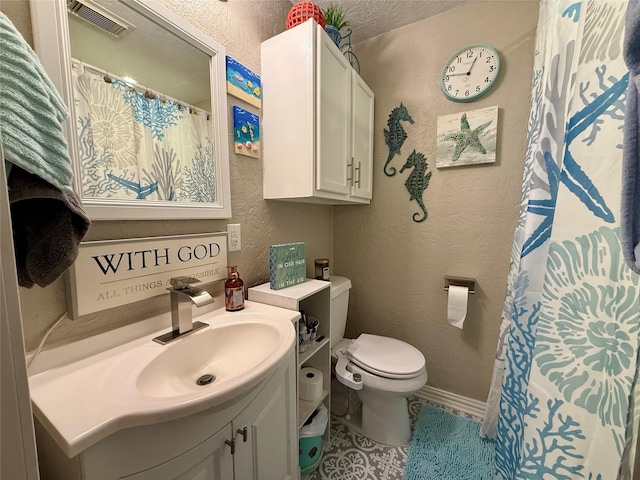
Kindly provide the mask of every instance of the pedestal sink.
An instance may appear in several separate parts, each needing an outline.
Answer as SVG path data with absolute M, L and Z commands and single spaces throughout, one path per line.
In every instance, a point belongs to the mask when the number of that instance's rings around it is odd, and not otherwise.
M 34 413 L 62 450 L 71 457 L 118 430 L 172 420 L 207 409 L 227 405 L 254 389 L 275 371 L 279 363 L 291 350 L 295 342 L 295 329 L 292 323 L 299 318 L 298 312 L 247 301 L 244 311 L 230 313 L 221 309 L 196 317 L 210 326 L 164 346 L 152 341 L 158 332 L 74 362 L 31 376 L 29 380 Z

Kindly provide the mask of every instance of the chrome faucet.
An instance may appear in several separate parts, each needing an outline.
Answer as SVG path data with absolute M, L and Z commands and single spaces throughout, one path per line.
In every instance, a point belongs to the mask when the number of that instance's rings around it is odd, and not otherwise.
M 170 292 L 172 325 L 172 331 L 162 335 L 153 339 L 154 341 L 162 344 L 166 344 L 176 339 L 194 332 L 209 325 L 199 321 L 193 322 L 192 317 L 192 303 L 199 307 L 215 302 L 214 298 L 204 289 L 190 286 L 201 281 L 196 278 L 187 276 L 170 278 L 171 288 L 167 288 Z

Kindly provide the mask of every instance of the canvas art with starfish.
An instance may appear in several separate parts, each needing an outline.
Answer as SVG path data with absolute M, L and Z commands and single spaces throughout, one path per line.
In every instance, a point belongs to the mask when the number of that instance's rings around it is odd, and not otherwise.
M 486 163 L 494 163 L 496 159 L 496 151 L 498 106 L 437 117 L 437 136 L 436 167 L 438 168 Z

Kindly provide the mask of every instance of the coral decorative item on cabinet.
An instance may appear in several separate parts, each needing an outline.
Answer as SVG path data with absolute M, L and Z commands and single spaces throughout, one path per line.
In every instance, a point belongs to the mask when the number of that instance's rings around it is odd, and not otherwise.
M 373 130 L 374 95 L 326 33 L 313 19 L 282 33 L 262 43 L 263 116 L 264 198 L 328 204 L 368 204 L 372 197 Z
M 322 10 L 312 2 L 308 1 L 300 1 L 293 5 L 288 14 L 286 21 L 286 28 L 289 29 L 303 23 L 309 19 L 312 18 L 324 29 L 326 24 Z

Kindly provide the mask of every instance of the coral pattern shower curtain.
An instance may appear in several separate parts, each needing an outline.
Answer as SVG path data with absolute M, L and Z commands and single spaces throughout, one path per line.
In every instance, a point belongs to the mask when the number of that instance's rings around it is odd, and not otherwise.
M 210 203 L 217 203 L 217 188 L 213 144 L 211 134 L 211 123 L 206 112 L 193 110 L 177 101 L 164 98 L 159 94 L 150 99 L 142 92 L 135 91 L 122 81 L 114 78 L 109 84 L 101 76 L 85 71 L 81 62 L 74 61 L 72 67 L 80 162 L 80 176 L 84 198 L 109 199 L 128 199 Z
M 513 253 L 494 379 L 494 389 L 488 403 L 499 397 L 496 451 L 496 479 L 573 479 L 610 480 L 628 477 L 627 462 L 633 458 L 636 418 L 632 415 L 636 380 L 640 315 L 639 278 L 623 262 L 619 238 L 622 131 L 628 74 L 622 58 L 622 40 L 626 3 L 618 0 L 576 1 L 542 0 L 534 61 L 534 75 L 521 212 L 514 240 Z M 491 415 L 487 417 L 483 432 L 492 434 Z

